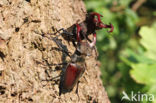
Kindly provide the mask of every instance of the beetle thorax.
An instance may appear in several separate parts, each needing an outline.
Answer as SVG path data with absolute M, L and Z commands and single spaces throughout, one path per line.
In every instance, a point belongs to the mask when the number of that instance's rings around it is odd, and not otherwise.
M 78 62 L 85 62 L 85 56 L 79 55 L 78 56 L 75 52 L 71 57 L 71 60 L 73 63 Z
M 82 55 L 86 56 L 90 56 L 92 52 L 92 46 L 91 48 L 88 42 L 80 42 L 82 43 L 78 43 L 77 46 L 77 50 L 80 54 L 82 57 Z

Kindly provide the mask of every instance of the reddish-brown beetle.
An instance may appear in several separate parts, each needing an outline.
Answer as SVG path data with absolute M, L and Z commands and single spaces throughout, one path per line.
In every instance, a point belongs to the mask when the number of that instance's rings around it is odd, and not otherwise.
M 63 74 L 61 79 L 59 89 L 60 87 L 60 91 L 59 95 L 61 95 L 61 93 L 63 93 L 71 91 L 76 84 L 77 82 L 78 84 L 79 79 L 82 75 L 84 72 L 86 68 L 86 66 L 85 62 L 86 56 L 90 56 L 92 52 L 93 47 L 95 46 L 96 40 L 96 35 L 94 35 L 94 39 L 92 43 L 88 43 L 87 41 L 82 41 L 80 37 L 80 35 L 81 27 L 77 24 L 76 23 L 77 31 L 77 42 L 78 40 L 76 47 L 76 49 L 74 53 L 71 57 L 71 61 L 67 64 L 65 71 Z
M 63 32 L 59 34 L 59 35 L 54 38 L 50 38 L 55 41 L 58 46 L 61 47 L 61 46 L 57 40 L 56 38 L 61 35 L 67 39 L 68 40 L 70 40 L 74 42 L 74 44 L 76 40 L 77 42 L 77 44 L 75 44 L 76 49 L 72 56 L 70 56 L 71 58 L 71 60 L 66 66 L 64 73 L 62 73 L 62 74 L 59 87 L 60 90 L 59 95 L 61 95 L 61 93 L 65 93 L 71 91 L 78 82 L 80 77 L 81 77 L 84 72 L 86 68 L 85 60 L 88 55 L 89 57 L 92 53 L 93 47 L 95 46 L 96 42 L 96 32 L 94 31 L 104 28 L 110 28 L 110 31 L 108 32 L 112 32 L 114 28 L 112 24 L 109 25 L 103 24 L 100 17 L 102 17 L 103 16 L 98 13 L 93 12 L 88 15 L 87 14 L 86 20 L 80 23 L 75 24 L 66 30 L 62 28 L 63 29 L 58 30 L 55 34 L 61 31 L 62 30 Z M 90 39 L 88 39 L 88 35 L 91 35 L 92 33 L 94 38 L 92 42 Z M 68 54 L 68 57 L 69 55 L 67 51 L 65 50 L 61 50 L 64 51 Z M 89 44 L 87 40 L 91 41 L 90 42 Z M 79 89 L 75 90 L 78 91 L 78 90 Z M 86 40 L 81 40 L 84 39 Z M 62 47 L 61 49 L 63 49 Z

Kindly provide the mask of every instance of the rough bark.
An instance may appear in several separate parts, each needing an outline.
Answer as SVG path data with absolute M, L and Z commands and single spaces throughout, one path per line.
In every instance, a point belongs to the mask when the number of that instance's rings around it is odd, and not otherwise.
M 65 55 L 65 53 L 59 50 L 55 42 L 39 35 L 37 32 L 42 33 L 54 33 L 56 29 L 64 28 L 68 28 L 79 20 L 82 21 L 86 18 L 84 13 L 85 9 L 84 3 L 80 0 L 1 0 L 0 3 L 0 66 L 0 103 L 30 103 L 28 102 L 36 103 L 87 103 L 94 102 L 103 103 L 109 103 L 109 100 L 100 80 L 100 71 L 95 58 L 95 54 L 93 51 L 93 56 L 88 58 L 86 62 L 87 66 L 84 75 L 81 77 L 79 87 L 79 99 L 75 92 L 75 88 L 70 92 L 59 96 L 59 90 L 58 86 L 60 77 L 56 78 L 55 77 L 59 76 L 61 71 L 62 70 L 57 69 L 62 66 L 53 66 L 49 64 L 58 64 L 71 59 Z M 58 39 L 62 40 L 62 44 L 66 47 L 69 52 L 73 53 L 75 49 L 73 45 L 61 37 Z M 56 79 L 48 81 L 43 81 L 52 78 Z

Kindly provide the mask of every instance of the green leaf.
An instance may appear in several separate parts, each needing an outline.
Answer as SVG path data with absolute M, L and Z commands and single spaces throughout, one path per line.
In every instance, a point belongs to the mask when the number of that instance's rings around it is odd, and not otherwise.
M 85 2 L 87 9 L 97 9 L 95 8 L 100 7 L 104 4 L 103 1 L 96 1 L 92 0 L 94 1 L 88 1 L 90 2 L 87 1 Z
M 133 79 L 137 81 L 136 82 L 149 85 L 152 84 L 156 84 L 156 64 L 146 64 L 141 63 L 137 64 L 133 64 L 131 65 L 133 69 L 130 71 L 130 73 Z
M 149 94 L 155 95 L 153 96 L 156 97 L 156 86 L 155 85 L 151 85 L 153 86 L 150 86 L 148 93 Z M 155 100 L 151 103 L 156 103 L 156 98 Z
M 119 0 L 119 3 L 124 6 L 128 6 L 132 0 Z
M 156 39 L 155 41 L 156 37 L 156 27 L 155 26 L 151 27 L 143 26 L 140 31 L 139 34 L 141 35 L 142 39 L 141 40 L 141 44 L 147 49 L 146 56 L 152 59 L 156 60 Z
M 144 54 L 143 50 L 141 48 L 137 48 L 135 53 L 133 50 L 132 50 L 128 48 L 129 49 L 127 49 L 123 51 L 121 56 L 120 59 L 126 63 L 126 64 L 132 66 L 130 65 L 140 63 L 145 64 L 143 63 L 148 64 L 154 64 L 156 61 L 154 61 L 151 59 L 147 58 Z

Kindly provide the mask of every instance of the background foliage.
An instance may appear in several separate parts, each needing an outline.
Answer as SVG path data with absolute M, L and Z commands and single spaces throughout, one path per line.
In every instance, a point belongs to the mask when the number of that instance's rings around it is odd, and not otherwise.
M 86 6 L 89 12 L 94 11 L 99 13 L 104 16 L 102 21 L 107 24 L 111 23 L 115 26 L 114 33 L 110 34 L 105 30 L 97 31 L 98 37 L 97 47 L 99 52 L 99 58 L 98 58 L 101 62 L 102 79 L 108 93 L 110 99 L 112 103 L 117 103 L 121 102 L 122 95 L 122 91 L 124 91 L 128 94 L 131 94 L 131 90 L 135 93 L 141 92 L 140 93 L 155 94 L 155 101 L 152 103 L 156 103 L 156 46 L 156 8 L 156 0 L 99 0 L 85 0 Z M 145 103 L 148 101 L 143 101 L 141 102 Z

